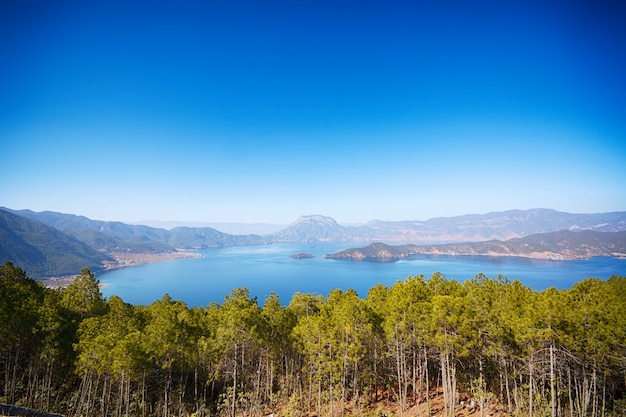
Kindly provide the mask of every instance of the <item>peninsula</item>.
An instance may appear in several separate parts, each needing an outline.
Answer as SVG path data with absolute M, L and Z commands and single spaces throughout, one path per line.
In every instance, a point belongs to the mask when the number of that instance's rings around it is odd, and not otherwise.
M 435 245 L 417 245 L 411 244 L 394 246 L 381 243 L 373 243 L 365 247 L 348 249 L 332 254 L 324 255 L 328 259 L 379 262 L 392 262 L 412 256 L 423 255 L 452 255 L 510 257 L 519 257 L 552 260 L 566 260 L 587 259 L 595 257 L 611 257 L 626 258 L 626 232 L 568 231 L 558 231 L 560 232 L 542 233 L 504 241 L 494 240 L 482 242 L 471 242 Z

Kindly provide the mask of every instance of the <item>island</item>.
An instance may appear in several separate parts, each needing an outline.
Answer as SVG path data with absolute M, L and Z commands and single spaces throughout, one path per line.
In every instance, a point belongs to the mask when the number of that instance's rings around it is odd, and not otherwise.
M 299 252 L 301 253 L 298 253 L 290 255 L 290 257 L 296 259 L 300 259 L 315 258 L 315 255 L 309 253 L 305 253 Z

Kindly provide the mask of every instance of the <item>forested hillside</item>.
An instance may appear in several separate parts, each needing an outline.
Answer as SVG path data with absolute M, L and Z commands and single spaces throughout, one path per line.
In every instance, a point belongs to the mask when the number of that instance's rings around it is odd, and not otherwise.
M 71 236 L 96 249 L 105 251 L 109 253 L 120 251 L 138 253 L 171 252 L 179 248 L 187 249 L 214 248 L 229 246 L 263 244 L 267 241 L 257 235 L 231 235 L 206 227 L 201 228 L 183 227 L 178 227 L 168 230 L 140 225 L 133 225 L 112 221 L 91 220 L 83 216 L 45 211 L 46 212 L 35 212 L 28 210 L 11 210 L 3 207 L 0 211 L 6 211 L 45 224 Z
M 286 306 L 272 293 L 260 304 L 245 288 L 232 290 L 221 305 L 211 304 L 203 308 L 191 308 L 167 295 L 148 306 L 133 306 L 116 297 L 104 300 L 94 275 L 84 269 L 66 289 L 49 289 L 27 277 L 23 270 L 9 263 L 0 267 L 0 401 L 72 416 L 262 416 L 271 413 L 288 416 L 378 415 L 382 411 L 401 415 L 429 415 L 466 415 L 472 412 L 538 416 L 621 416 L 626 402 L 626 278 L 615 276 L 605 281 L 590 278 L 569 289 L 538 292 L 502 277 L 492 279 L 479 275 L 463 284 L 439 275 L 410 277 L 389 287 L 378 285 L 360 296 L 353 291 L 334 290 L 328 295 L 296 294 Z M 432 400 L 437 393 L 443 396 L 443 403 Z
M 100 252 L 78 240 L 47 225 L 18 216 L 0 209 L 0 264 L 9 261 L 22 265 L 29 275 L 35 277 L 72 275 L 86 267 L 96 270 L 104 269 L 103 262 L 113 260 L 107 254 Z

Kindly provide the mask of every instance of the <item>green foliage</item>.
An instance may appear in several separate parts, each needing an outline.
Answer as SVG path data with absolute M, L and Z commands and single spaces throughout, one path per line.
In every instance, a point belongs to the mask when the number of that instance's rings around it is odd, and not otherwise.
M 75 278 L 73 282 L 64 289 L 62 289 L 61 305 L 72 315 L 80 319 L 84 319 L 106 313 L 107 306 L 99 289 L 99 281 L 95 280 L 95 275 L 88 269 L 83 269 Z
M 411 405 L 427 402 L 426 407 L 431 410 L 429 393 L 437 389 L 444 393 L 446 415 L 460 408 L 457 392 L 483 410 L 497 404 L 511 415 L 619 415 L 624 404 L 626 357 L 626 278 L 586 279 L 570 289 L 537 292 L 501 276 L 493 280 L 481 274 L 462 284 L 435 273 L 432 277 L 412 276 L 389 287 L 377 285 L 363 299 L 354 291 L 333 290 L 326 296 L 296 293 L 285 307 L 275 293 L 267 296 L 261 308 L 246 288 L 232 290 L 223 303 L 191 308 L 167 295 L 148 306 L 133 306 L 116 297 L 104 300 L 93 273 L 84 269 L 70 286 L 62 290 L 47 289 L 28 277 L 24 271 L 9 263 L 0 267 L 0 396 L 4 401 L 79 416 L 172 415 L 262 415 L 277 412 L 281 415 L 301 416 L 307 411 L 332 415 L 347 412 L 349 403 L 357 415 L 378 415 L 375 408 L 364 407 L 384 396 L 396 400 L 400 414 Z

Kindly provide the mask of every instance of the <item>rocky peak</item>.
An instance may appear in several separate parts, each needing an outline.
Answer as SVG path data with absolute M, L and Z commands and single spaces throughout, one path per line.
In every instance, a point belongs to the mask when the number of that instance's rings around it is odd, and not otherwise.
M 337 222 L 332 218 L 327 216 L 319 215 L 303 215 L 295 221 L 292 225 L 305 224 L 316 224 L 330 226 L 338 226 Z
M 339 241 L 347 241 L 352 240 L 352 236 L 347 228 L 338 224 L 335 220 L 330 217 L 319 215 L 307 215 L 301 217 L 285 229 L 272 235 L 276 241 L 306 242 Z

